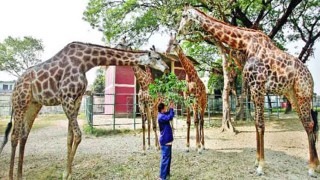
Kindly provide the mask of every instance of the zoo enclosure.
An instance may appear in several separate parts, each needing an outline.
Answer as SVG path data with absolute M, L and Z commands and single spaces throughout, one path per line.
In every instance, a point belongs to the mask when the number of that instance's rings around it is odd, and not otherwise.
M 138 124 L 141 124 L 141 121 L 137 122 L 137 118 L 140 114 L 138 106 L 138 98 L 136 94 L 124 93 L 112 93 L 108 94 L 93 94 L 87 95 L 85 104 L 85 112 L 87 121 L 90 126 L 112 126 L 112 129 L 115 130 L 117 126 L 124 126 L 122 125 L 131 126 L 134 130 Z M 221 95 L 207 94 L 208 102 L 206 112 L 206 116 L 205 120 L 210 122 L 213 118 L 213 116 L 222 113 L 222 100 Z M 274 115 L 279 119 L 279 114 L 282 108 L 286 107 L 286 101 L 278 96 L 273 95 L 269 95 L 271 102 L 272 108 L 269 107 L 269 104 L 267 100 L 267 96 L 265 96 L 265 108 L 266 116 L 269 118 Z M 250 119 L 251 114 L 254 110 L 253 102 L 252 104 L 247 97 L 243 102 L 247 105 L 245 109 L 245 113 L 246 119 Z M 184 105 L 177 104 L 175 109 L 177 116 L 184 116 L 185 114 Z M 236 109 L 235 97 L 230 95 L 230 100 L 231 110 L 234 114 Z M 315 107 L 318 107 L 320 104 L 320 97 L 315 97 L 313 102 Z M 126 101 L 122 101 L 121 103 L 116 103 L 116 99 L 120 96 L 125 97 Z M 116 111 L 119 106 L 123 107 L 127 111 L 119 113 Z M 110 103 L 105 103 L 105 99 L 109 99 L 108 98 L 112 100 L 108 102 Z M 95 118 L 98 115 L 101 119 Z M 274 113 L 270 113 L 273 108 Z M 107 113 L 105 110 L 109 109 Z

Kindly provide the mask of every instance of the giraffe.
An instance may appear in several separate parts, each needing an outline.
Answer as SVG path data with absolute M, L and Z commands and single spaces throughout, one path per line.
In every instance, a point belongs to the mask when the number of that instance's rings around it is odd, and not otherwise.
M 144 155 L 146 150 L 145 145 L 145 123 L 147 120 L 148 141 L 148 149 L 150 149 L 150 137 L 151 121 L 152 123 L 152 128 L 154 132 L 155 136 L 155 146 L 157 150 L 160 150 L 157 131 L 157 112 L 156 108 L 158 104 L 159 100 L 159 98 L 153 99 L 149 93 L 149 85 L 154 82 L 151 72 L 149 68 L 150 67 L 146 67 L 146 71 L 142 70 L 141 68 L 137 66 L 133 66 L 132 68 L 139 84 L 140 85 L 140 89 L 138 94 L 139 102 L 139 107 L 142 118 L 143 140 L 143 147 Z
M 139 93 L 138 91 L 138 96 L 139 102 L 138 102 L 141 115 L 142 119 L 143 141 L 143 153 L 144 155 L 146 150 L 145 141 L 145 123 L 147 120 L 148 142 L 148 149 L 150 149 L 150 131 L 151 123 L 152 121 L 153 130 L 155 134 L 155 146 L 157 150 L 160 150 L 159 141 L 158 143 L 157 124 L 157 106 L 159 99 L 153 99 L 149 93 L 149 85 L 153 83 L 154 83 L 154 81 L 150 68 L 147 66 L 145 66 L 145 71 L 137 65 L 138 66 L 133 66 L 132 69 L 137 80 L 140 86 Z M 116 47 L 116 48 L 128 50 L 132 50 L 131 46 L 130 48 L 130 43 L 127 42 L 126 37 L 124 37 L 121 41 Z M 152 50 L 155 50 L 155 47 L 153 45 Z
M 183 33 L 188 25 L 192 23 L 196 23 L 205 31 L 214 37 L 218 42 L 223 43 L 236 50 L 240 50 L 246 53 L 247 59 L 243 68 L 243 81 L 248 85 L 251 96 L 255 106 L 255 120 L 257 148 L 256 157 L 257 174 L 262 176 L 264 164 L 264 134 L 265 130 L 264 115 L 264 95 L 268 92 L 286 96 L 293 105 L 306 132 L 308 137 L 309 147 L 309 165 L 308 174 L 315 177 L 315 170 L 319 164 L 317 153 L 315 145 L 318 130 L 317 123 L 317 119 L 313 117 L 314 112 L 310 110 L 313 93 L 313 79 L 309 70 L 299 59 L 281 50 L 273 44 L 271 39 L 261 31 L 232 26 L 207 15 L 201 11 L 191 6 L 186 6 L 182 14 L 182 18 L 178 32 Z
M 87 81 L 85 73 L 92 68 L 96 66 L 109 65 L 123 66 L 143 65 L 149 65 L 154 68 L 164 71 L 169 68 L 161 59 L 160 55 L 153 51 L 131 51 L 116 49 L 104 46 L 78 42 L 72 42 L 67 45 L 59 52 L 50 59 L 32 67 L 26 70 L 17 81 L 12 96 L 13 116 L 14 124 L 13 131 L 11 135 L 11 141 L 12 149 L 9 175 L 9 179 L 13 179 L 13 172 L 16 147 L 19 142 L 18 179 L 22 179 L 22 170 L 25 146 L 27 139 L 35 118 L 43 105 L 50 106 L 61 105 L 68 119 L 67 160 L 66 172 L 64 174 L 64 179 L 70 179 L 72 171 L 72 164 L 77 148 L 81 141 L 81 131 L 77 121 L 77 117 L 82 97 L 86 89 Z M 9 133 L 7 133 L 1 148 L 0 153 L 6 143 L 7 137 Z M 11 129 L 10 122 L 7 129 Z
M 171 34 L 171 36 L 166 53 L 172 52 L 173 50 L 178 54 L 178 58 L 184 69 L 186 73 L 187 90 L 184 94 L 185 98 L 190 97 L 193 93 L 195 100 L 192 104 L 194 120 L 196 131 L 196 146 L 199 154 L 205 148 L 204 135 L 204 116 L 207 104 L 207 100 L 206 89 L 204 84 L 197 74 L 197 71 L 192 63 L 184 53 L 182 49 L 177 42 L 175 35 Z M 187 120 L 187 136 L 186 151 L 189 152 L 190 142 L 190 127 L 191 123 L 190 112 L 190 108 L 186 106 Z M 199 121 L 198 112 L 200 112 L 200 133 L 199 130 Z M 201 145 L 200 143 L 201 140 Z

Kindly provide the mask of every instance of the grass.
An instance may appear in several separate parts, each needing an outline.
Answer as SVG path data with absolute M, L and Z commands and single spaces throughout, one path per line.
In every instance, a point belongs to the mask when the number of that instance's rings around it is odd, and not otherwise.
M 84 124 L 83 130 L 85 134 L 92 135 L 96 137 L 106 136 L 119 135 L 134 133 L 138 132 L 139 130 L 122 129 L 117 129 L 113 130 L 100 128 L 92 127 L 86 124 Z

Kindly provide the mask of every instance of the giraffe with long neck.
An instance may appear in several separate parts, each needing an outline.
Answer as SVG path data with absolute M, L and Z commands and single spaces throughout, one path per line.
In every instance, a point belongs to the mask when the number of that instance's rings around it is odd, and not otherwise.
M 158 99 L 153 99 L 149 93 L 149 85 L 155 82 L 152 75 L 151 70 L 148 66 L 145 66 L 145 70 L 144 70 L 138 66 L 133 66 L 132 69 L 137 80 L 140 86 L 140 88 L 138 94 L 138 100 L 139 108 L 142 120 L 143 140 L 143 153 L 144 155 L 146 150 L 145 135 L 145 131 L 146 129 L 145 122 L 147 122 L 148 145 L 148 149 L 150 149 L 150 137 L 151 121 L 152 123 L 153 129 L 155 136 L 155 146 L 158 151 L 160 148 L 158 140 L 157 127 L 157 109 Z M 127 42 L 126 37 L 124 37 L 120 43 L 116 46 L 116 48 L 128 50 L 132 50 L 130 43 Z M 152 50 L 156 51 L 153 45 Z
M 315 143 L 318 131 L 317 119 L 315 118 L 315 114 L 311 109 L 311 104 L 313 93 L 313 79 L 309 70 L 299 59 L 281 50 L 275 46 L 270 38 L 260 31 L 233 26 L 209 16 L 203 12 L 193 7 L 187 6 L 182 14 L 182 19 L 180 23 L 179 32 L 182 32 L 189 23 L 197 23 L 205 31 L 210 34 L 218 41 L 227 45 L 231 48 L 237 50 L 241 50 L 246 53 L 247 60 L 243 69 L 243 79 L 244 83 L 248 84 L 255 107 L 255 123 L 256 129 L 257 151 L 256 155 L 257 175 L 263 174 L 264 160 L 264 134 L 265 130 L 264 115 L 264 95 L 268 92 L 286 96 L 293 105 L 304 127 L 308 137 L 309 145 L 309 168 L 308 172 L 310 176 L 315 176 L 315 170 L 319 164 Z
M 148 150 L 150 147 L 150 136 L 151 123 L 152 121 L 152 128 L 154 132 L 155 136 L 155 147 L 159 150 L 160 148 L 158 140 L 157 129 L 157 114 L 156 107 L 158 103 L 158 99 L 153 99 L 149 93 L 149 88 L 148 88 L 150 84 L 154 83 L 150 69 L 146 66 L 146 71 L 137 66 L 133 66 L 132 68 L 136 77 L 140 87 L 138 95 L 139 101 L 139 107 L 142 118 L 143 140 L 143 147 L 144 153 L 146 149 L 145 146 L 145 122 L 147 122 L 148 142 Z
M 201 153 L 201 150 L 205 148 L 204 135 L 204 116 L 207 104 L 207 98 L 205 85 L 199 77 L 195 68 L 193 64 L 184 53 L 182 49 L 176 41 L 175 35 L 171 34 L 171 36 L 168 47 L 166 52 L 168 53 L 174 50 L 177 54 L 180 62 L 186 73 L 187 90 L 184 94 L 185 98 L 189 97 L 194 98 L 194 102 L 192 104 L 193 111 L 194 121 L 196 132 L 196 146 L 199 153 Z M 187 136 L 186 151 L 189 152 L 190 142 L 190 128 L 191 122 L 190 113 L 190 109 L 187 105 L 186 109 L 187 117 Z M 199 121 L 198 112 L 200 115 L 200 130 L 199 127 Z
M 67 163 L 66 172 L 63 177 L 67 179 L 71 178 L 72 164 L 77 148 L 81 141 L 81 131 L 77 121 L 77 117 L 82 97 L 86 89 L 87 81 L 85 73 L 92 68 L 96 66 L 114 65 L 121 66 L 148 65 L 164 72 L 169 67 L 161 60 L 161 56 L 157 53 L 152 51 L 128 51 L 97 45 L 78 42 L 72 42 L 66 46 L 52 58 L 44 62 L 34 66 L 26 70 L 17 81 L 12 96 L 12 102 L 14 126 L 11 138 L 12 149 L 9 175 L 9 179 L 13 179 L 13 173 L 16 148 L 18 143 L 20 144 L 18 167 L 18 179 L 22 179 L 22 170 L 25 146 L 29 134 L 36 116 L 43 105 L 48 106 L 53 106 L 61 104 L 64 111 L 68 119 L 67 158 Z M 2 145 L 0 151 L 1 152 L 6 142 L 9 131 L 5 135 L 5 140 Z M 8 129 L 12 127 L 9 124 Z

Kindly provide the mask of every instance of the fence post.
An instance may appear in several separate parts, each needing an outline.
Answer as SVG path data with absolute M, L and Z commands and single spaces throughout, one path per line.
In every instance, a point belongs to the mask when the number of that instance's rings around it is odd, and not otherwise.
M 86 94 L 87 95 L 86 102 L 86 111 L 85 111 L 86 113 L 87 121 L 90 127 L 94 126 L 93 125 L 93 95 L 91 91 L 87 91 Z
M 114 101 L 113 106 L 114 106 L 113 113 L 113 130 L 115 130 L 115 121 L 116 107 L 116 94 L 115 91 L 113 95 L 114 95 L 113 99 L 114 97 Z
M 207 107 L 208 117 L 209 125 L 211 125 L 210 120 L 210 101 L 209 97 L 210 97 L 207 93 Z
M 136 101 L 136 94 L 132 95 L 134 96 L 133 99 L 133 112 L 134 126 L 134 130 L 136 130 L 136 104 L 137 106 Z

